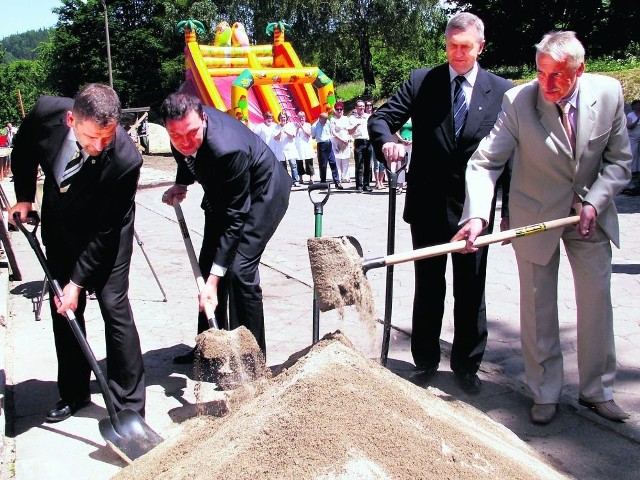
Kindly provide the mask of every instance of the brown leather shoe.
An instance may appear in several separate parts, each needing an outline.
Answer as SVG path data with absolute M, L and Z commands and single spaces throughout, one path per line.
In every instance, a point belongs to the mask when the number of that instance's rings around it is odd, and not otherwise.
M 557 404 L 534 404 L 531 409 L 530 414 L 531 421 L 538 424 L 547 424 L 551 422 L 555 415 L 557 411 Z
M 613 421 L 617 421 L 621 422 L 629 418 L 629 414 L 625 412 L 612 400 L 604 402 L 589 402 L 579 398 L 579 404 L 588 408 L 604 418 Z

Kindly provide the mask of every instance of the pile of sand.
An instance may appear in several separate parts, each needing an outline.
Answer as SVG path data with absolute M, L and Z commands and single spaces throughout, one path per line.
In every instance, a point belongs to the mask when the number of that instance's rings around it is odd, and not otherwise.
M 263 380 L 233 392 L 238 404 L 231 405 L 229 414 L 222 418 L 202 416 L 185 421 L 181 433 L 163 443 L 120 472 L 115 478 L 141 480 L 198 478 L 215 479 L 381 479 L 453 478 L 458 479 L 497 478 L 512 479 L 565 478 L 544 462 L 539 455 L 507 429 L 472 407 L 457 401 L 449 401 L 400 378 L 355 351 L 343 336 L 324 339 L 270 380 Z
M 215 383 L 223 390 L 231 389 L 246 383 L 270 376 L 270 371 L 266 366 L 264 355 L 257 343 L 253 334 L 244 326 L 229 331 L 212 328 L 196 336 L 196 347 L 194 367 L 195 378 L 202 382 L 208 382 Z

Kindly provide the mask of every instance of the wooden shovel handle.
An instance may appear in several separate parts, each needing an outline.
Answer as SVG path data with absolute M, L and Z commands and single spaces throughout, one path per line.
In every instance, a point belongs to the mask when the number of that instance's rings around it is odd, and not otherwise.
M 174 197 L 173 205 L 185 245 L 197 286 L 198 290 L 198 293 L 202 293 L 205 283 L 198 263 L 193 245 L 179 201 Z M 205 303 L 205 312 L 211 328 L 218 328 L 215 318 L 214 311 L 210 303 Z
M 578 223 L 580 219 L 579 215 L 558 219 L 508 230 L 502 232 L 479 236 L 475 241 L 474 245 L 479 247 L 519 237 L 540 233 L 545 231 Z M 392 265 L 429 258 L 435 256 L 462 251 L 466 246 L 466 240 L 459 241 L 417 249 L 409 252 L 395 254 L 384 257 L 384 261 L 386 265 Z

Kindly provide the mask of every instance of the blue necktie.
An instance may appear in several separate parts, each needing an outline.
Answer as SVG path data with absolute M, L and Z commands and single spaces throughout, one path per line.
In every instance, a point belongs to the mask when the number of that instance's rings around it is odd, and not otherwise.
M 466 99 L 462 85 L 465 79 L 463 75 L 459 75 L 454 78 L 455 85 L 454 92 L 453 107 L 454 131 L 456 140 L 458 139 L 465 123 L 468 111 L 466 103 Z

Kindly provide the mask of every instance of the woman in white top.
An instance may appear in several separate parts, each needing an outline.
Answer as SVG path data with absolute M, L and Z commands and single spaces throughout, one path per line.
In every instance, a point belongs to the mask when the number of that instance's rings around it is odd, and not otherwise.
M 348 117 L 343 115 L 344 106 L 342 102 L 337 102 L 334 108 L 334 115 L 331 121 L 332 144 L 341 183 L 350 183 L 349 168 L 349 163 L 351 156 L 351 130 L 354 130 Z
M 293 186 L 295 187 L 299 186 L 299 177 L 296 164 L 298 153 L 295 142 L 297 128 L 295 124 L 289 121 L 289 118 L 286 112 L 281 111 L 278 118 L 279 123 L 276 128 L 276 132 L 273 138 L 276 142 L 277 146 L 277 151 L 273 150 L 279 161 L 283 163 L 286 170 L 286 164 L 289 164 L 291 171 L 291 175 L 294 181 Z
M 305 184 L 303 176 L 306 174 L 309 175 L 309 184 L 313 184 L 313 177 L 314 173 L 313 160 L 314 155 L 313 142 L 311 128 L 311 124 L 306 121 L 306 115 L 304 111 L 301 111 L 297 113 L 299 121 L 295 142 L 298 151 L 297 168 L 301 183 Z

